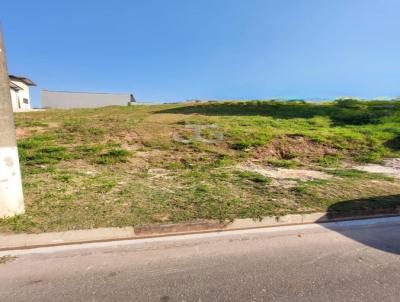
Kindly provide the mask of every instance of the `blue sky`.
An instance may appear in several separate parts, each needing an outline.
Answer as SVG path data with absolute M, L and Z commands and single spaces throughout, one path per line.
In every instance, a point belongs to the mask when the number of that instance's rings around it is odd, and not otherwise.
M 23 1 L 3 1 L 0 16 L 5 36 L 9 73 L 29 76 L 39 86 L 32 92 L 35 105 L 39 102 L 39 89 L 114 92 L 133 92 L 139 101 L 177 101 L 189 99 L 249 99 L 282 98 L 329 98 L 343 96 L 375 97 L 400 95 L 400 25 L 399 21 L 400 1 L 396 0 L 158 0 L 133 1 L 115 0 Z

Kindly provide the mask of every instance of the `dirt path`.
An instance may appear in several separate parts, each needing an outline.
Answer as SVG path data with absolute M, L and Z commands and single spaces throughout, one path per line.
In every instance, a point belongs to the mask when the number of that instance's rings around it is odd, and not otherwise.
M 374 173 L 381 173 L 390 176 L 398 178 L 400 178 L 400 158 L 389 158 L 391 159 L 386 159 L 381 163 L 383 164 L 368 164 L 364 165 L 352 166 L 353 169 L 355 169 L 367 172 Z

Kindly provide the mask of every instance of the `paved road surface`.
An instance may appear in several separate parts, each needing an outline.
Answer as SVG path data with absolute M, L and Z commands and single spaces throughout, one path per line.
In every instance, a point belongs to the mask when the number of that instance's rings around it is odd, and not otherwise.
M 0 265 L 0 301 L 119 301 L 306 301 L 400 301 L 400 217 L 338 224 L 314 225 L 207 234 L 147 240 L 62 247 L 16 252 L 17 259 Z

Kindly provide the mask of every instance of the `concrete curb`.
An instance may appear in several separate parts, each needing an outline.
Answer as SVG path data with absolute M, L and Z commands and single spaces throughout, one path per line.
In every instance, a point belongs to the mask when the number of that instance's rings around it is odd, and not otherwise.
M 386 209 L 362 211 L 356 211 L 344 213 L 326 212 L 306 214 L 293 214 L 281 216 L 271 216 L 265 217 L 260 220 L 248 219 L 236 219 L 231 222 L 227 221 L 222 223 L 215 220 L 203 220 L 173 224 L 158 224 L 140 225 L 133 227 L 111 228 L 101 228 L 85 230 L 76 230 L 61 232 L 54 232 L 34 234 L 0 234 L 0 251 L 34 248 L 52 246 L 111 241 L 137 239 L 166 236 L 201 233 L 219 231 L 228 231 L 244 229 L 260 228 L 293 225 L 316 223 L 323 223 L 347 220 L 388 217 L 393 216 L 400 216 L 400 208 L 394 209 Z

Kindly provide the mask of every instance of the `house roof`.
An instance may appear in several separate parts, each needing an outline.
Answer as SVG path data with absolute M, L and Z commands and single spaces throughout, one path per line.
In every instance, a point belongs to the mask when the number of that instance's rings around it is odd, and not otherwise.
M 23 82 L 24 83 L 29 86 L 36 86 L 36 85 L 33 81 L 28 78 L 20 76 L 10 75 L 9 76 L 10 80 L 14 80 Z
M 10 81 L 10 88 L 16 91 L 22 90 L 23 89 L 16 84 Z

